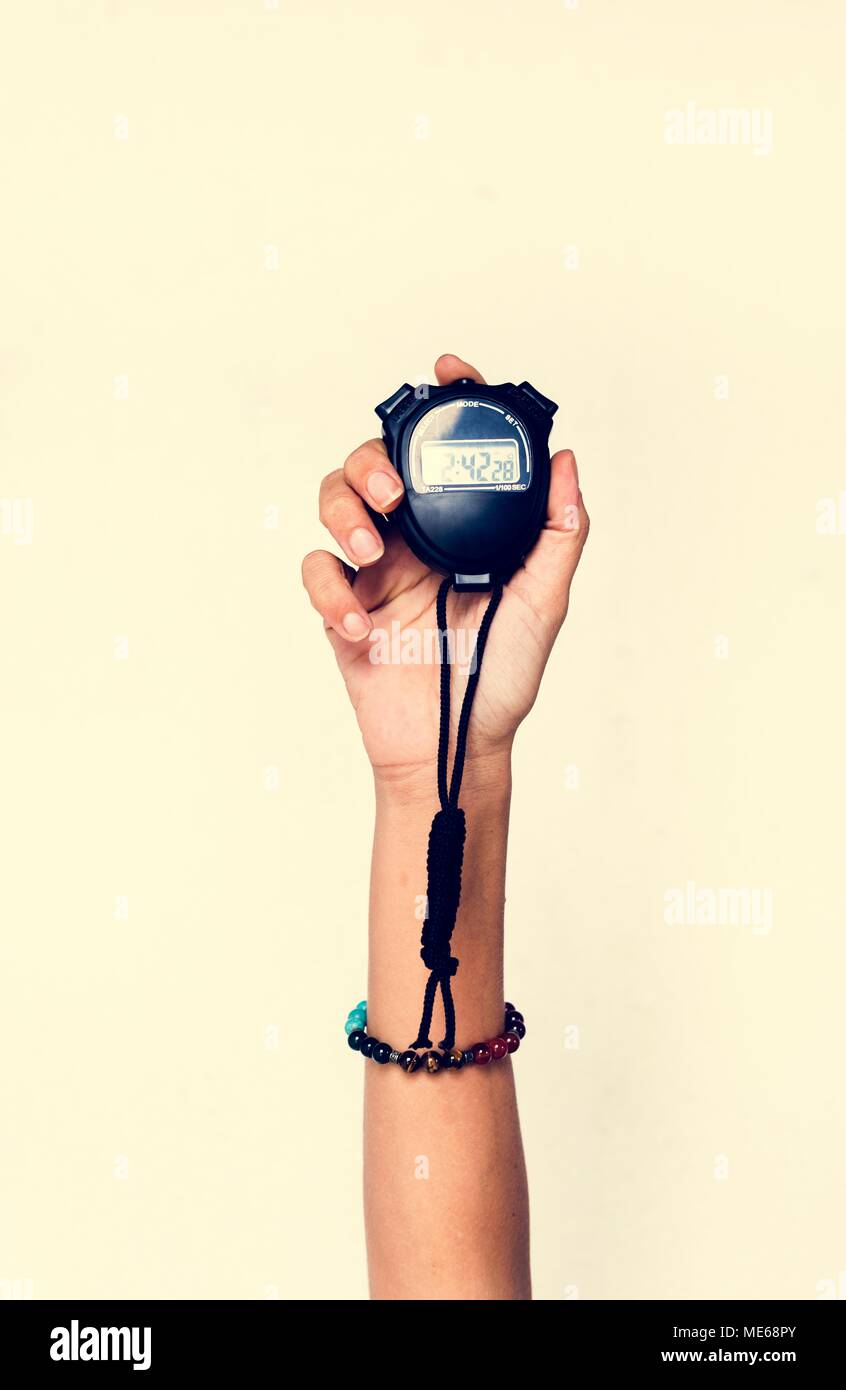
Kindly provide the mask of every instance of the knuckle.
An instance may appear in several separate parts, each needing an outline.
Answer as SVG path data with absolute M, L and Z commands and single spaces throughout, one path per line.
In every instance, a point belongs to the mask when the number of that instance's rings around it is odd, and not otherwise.
M 338 482 L 344 478 L 341 470 L 335 470 L 323 478 L 320 484 L 318 498 L 319 515 L 323 517 L 332 498 L 337 492 Z
M 344 475 L 348 476 L 357 472 L 366 460 L 367 448 L 367 443 L 356 447 L 347 457 L 344 464 L 343 471 Z
M 325 505 L 321 517 L 323 523 L 331 533 L 339 539 L 347 533 L 355 524 L 358 514 L 356 507 L 349 498 L 342 495 L 329 499 Z
M 322 613 L 326 613 L 336 599 L 337 587 L 337 580 L 327 575 L 321 577 L 312 587 L 311 596 L 314 607 Z
M 366 441 L 354 449 L 348 456 L 344 464 L 343 473 L 346 478 L 356 478 L 364 471 L 373 467 L 379 455 L 384 455 L 385 449 L 382 441 L 374 438 Z
M 306 554 L 303 559 L 301 565 L 301 576 L 303 584 L 308 588 L 309 578 L 315 567 L 319 562 L 321 554 L 317 549 Z

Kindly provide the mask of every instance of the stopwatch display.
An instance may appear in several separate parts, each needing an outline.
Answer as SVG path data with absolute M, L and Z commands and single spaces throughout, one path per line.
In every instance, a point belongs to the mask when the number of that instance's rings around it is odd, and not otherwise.
M 441 488 L 486 488 L 494 490 L 525 491 L 530 484 L 531 466 L 531 451 L 525 431 L 502 405 L 474 400 L 460 399 L 434 406 L 419 419 L 411 432 L 408 445 L 410 478 L 415 492 L 422 493 Z
M 521 471 L 517 448 L 512 440 L 471 440 L 451 439 L 420 442 L 420 474 L 414 483 L 416 490 L 421 492 L 433 488 L 484 487 L 506 490 L 524 490 L 529 480 L 521 481 Z
M 422 561 L 439 572 L 453 576 L 456 589 L 488 589 L 494 581 L 509 578 L 535 542 L 545 519 L 549 482 L 549 434 L 556 405 L 528 384 L 484 386 L 465 379 L 444 387 L 405 385 L 375 409 L 383 424 L 383 435 L 393 464 L 401 476 L 407 492 L 394 515 L 407 544 Z

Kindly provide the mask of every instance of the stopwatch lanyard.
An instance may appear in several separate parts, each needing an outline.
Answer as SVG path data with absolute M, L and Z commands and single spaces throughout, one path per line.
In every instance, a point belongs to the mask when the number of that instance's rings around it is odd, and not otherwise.
M 460 961 L 450 954 L 450 942 L 459 906 L 466 825 L 464 811 L 457 805 L 464 768 L 469 721 L 490 626 L 502 596 L 502 584 L 495 584 L 480 625 L 459 720 L 451 780 L 447 776 L 450 723 L 450 685 L 451 669 L 446 617 L 447 597 L 453 581 L 447 576 L 439 587 L 436 606 L 440 668 L 440 722 L 438 756 L 438 790 L 441 808 L 434 817 L 430 831 L 427 861 L 427 914 L 421 937 L 421 957 L 430 974 L 426 984 L 419 1032 L 411 1048 L 431 1048 L 430 1029 L 435 995 L 440 984 L 445 1016 L 445 1035 L 438 1047 L 448 1052 L 455 1043 L 455 1015 L 451 982 Z

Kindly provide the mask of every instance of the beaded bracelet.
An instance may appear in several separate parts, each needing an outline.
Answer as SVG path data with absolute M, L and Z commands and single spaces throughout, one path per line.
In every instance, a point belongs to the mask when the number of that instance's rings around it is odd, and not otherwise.
M 523 1016 L 512 1004 L 505 1002 L 503 1034 L 479 1043 L 466 1050 L 456 1047 L 445 1051 L 430 1050 L 423 1053 L 412 1050 L 400 1052 L 366 1032 L 367 1001 L 362 1001 L 349 1013 L 345 1028 L 349 1047 L 379 1064 L 396 1063 L 409 1075 L 422 1067 L 430 1074 L 435 1074 L 442 1070 L 457 1070 L 466 1065 L 485 1065 L 492 1061 L 500 1060 L 518 1049 L 526 1031 Z

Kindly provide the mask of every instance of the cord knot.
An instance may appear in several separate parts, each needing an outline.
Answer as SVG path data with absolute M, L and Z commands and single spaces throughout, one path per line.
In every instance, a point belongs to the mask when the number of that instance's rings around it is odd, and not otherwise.
M 420 953 L 423 962 L 427 969 L 435 973 L 440 979 L 453 977 L 456 973 L 459 963 L 458 958 L 451 956 L 448 943 L 439 943 L 433 946 L 424 947 Z

